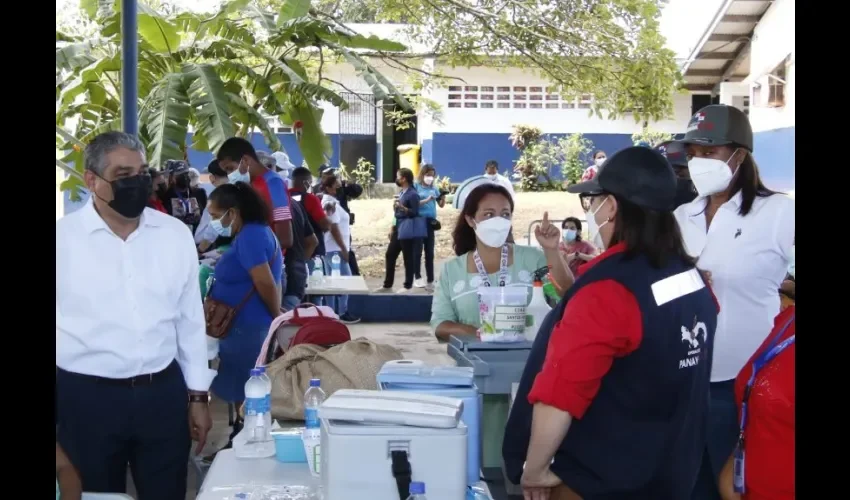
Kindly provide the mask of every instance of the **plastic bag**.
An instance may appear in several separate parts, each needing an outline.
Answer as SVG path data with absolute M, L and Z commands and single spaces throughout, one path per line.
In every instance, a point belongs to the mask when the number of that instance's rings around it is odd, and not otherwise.
M 480 322 L 481 326 L 479 332 L 481 342 L 517 342 L 525 340 L 524 333 L 526 325 L 526 313 L 528 302 L 528 289 L 524 287 L 480 287 L 478 291 Z

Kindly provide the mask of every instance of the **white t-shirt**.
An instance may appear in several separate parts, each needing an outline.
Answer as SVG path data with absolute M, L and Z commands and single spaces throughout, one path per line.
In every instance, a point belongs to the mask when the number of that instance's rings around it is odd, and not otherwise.
M 337 224 L 341 235 L 344 242 L 350 242 L 350 216 L 346 210 L 340 205 L 336 199 L 331 196 L 325 196 L 321 199 L 323 208 L 332 205 L 336 208 L 333 213 L 328 215 L 329 221 L 333 224 Z M 341 252 L 342 250 L 334 239 L 331 230 L 324 232 L 324 241 L 326 252 Z
M 713 290 L 720 305 L 712 365 L 711 382 L 719 382 L 734 379 L 769 333 L 780 310 L 779 287 L 786 274 L 791 259 L 795 233 L 795 201 L 783 194 L 755 198 L 751 211 L 743 218 L 738 212 L 742 199 L 740 192 L 718 209 L 708 230 L 704 213 L 707 199 L 701 197 L 676 209 L 674 215 L 679 225 L 687 251 L 691 255 L 698 258 L 697 267 L 711 272 Z

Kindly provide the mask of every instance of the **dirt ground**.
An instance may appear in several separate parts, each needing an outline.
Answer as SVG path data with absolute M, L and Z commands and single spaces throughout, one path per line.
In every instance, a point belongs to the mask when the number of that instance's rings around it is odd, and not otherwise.
M 384 257 L 393 215 L 391 199 L 362 199 L 349 202 L 351 211 L 355 213 L 356 223 L 352 228 L 354 246 L 362 275 L 371 283 L 376 279 L 384 277 Z M 578 196 L 562 192 L 552 192 L 532 193 L 517 193 L 514 217 L 514 237 L 518 243 L 525 244 L 529 225 L 532 221 L 541 219 L 545 211 L 549 211 L 550 219 L 559 220 L 571 216 L 584 217 Z M 445 208 L 438 208 L 438 218 L 442 224 L 442 229 L 436 233 L 435 256 L 435 271 L 439 273 L 440 263 L 447 258 L 453 256 L 451 245 L 451 234 L 456 222 L 459 212 L 447 204 Z M 398 259 L 396 271 L 402 270 L 402 258 Z

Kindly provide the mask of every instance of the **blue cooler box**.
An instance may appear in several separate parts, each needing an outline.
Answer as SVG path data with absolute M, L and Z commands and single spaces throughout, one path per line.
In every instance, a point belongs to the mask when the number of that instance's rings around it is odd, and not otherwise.
M 396 390 L 429 394 L 460 399 L 464 402 L 461 419 L 468 429 L 468 442 L 467 479 L 469 486 L 479 483 L 481 463 L 480 459 L 481 447 L 480 433 L 482 400 L 474 381 L 473 369 L 469 367 L 441 366 L 430 366 L 416 360 L 398 360 L 385 363 L 377 376 L 377 384 L 380 390 Z

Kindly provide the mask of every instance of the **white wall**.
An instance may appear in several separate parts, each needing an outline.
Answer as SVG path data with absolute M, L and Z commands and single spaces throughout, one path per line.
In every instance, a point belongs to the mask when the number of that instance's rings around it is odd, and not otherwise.
M 547 82 L 531 72 L 513 68 L 502 70 L 484 67 L 464 68 L 437 67 L 445 74 L 462 80 L 449 80 L 446 87 L 432 89 L 422 94 L 442 105 L 441 124 L 424 117 L 419 117 L 418 138 L 419 142 L 431 138 L 434 132 L 467 133 L 510 133 L 513 125 L 522 123 L 539 125 L 545 133 L 565 133 L 632 134 L 640 129 L 640 125 L 629 115 L 616 120 L 601 119 L 589 116 L 589 109 L 530 109 L 499 109 L 495 107 L 489 109 L 457 107 L 449 107 L 449 95 L 468 94 L 462 91 L 449 91 L 449 86 L 470 87 L 547 87 Z M 674 115 L 671 119 L 651 124 L 651 128 L 670 133 L 680 133 L 691 116 L 691 95 L 683 93 L 674 96 Z M 325 67 L 324 74 L 356 92 L 369 92 L 369 88 L 355 73 L 353 67 L 345 63 Z M 384 73 L 402 91 L 410 91 L 405 73 L 394 68 L 375 62 L 376 68 Z M 328 104 L 322 122 L 323 130 L 330 134 L 339 133 L 338 111 Z M 533 103 L 552 104 L 564 102 L 559 101 L 527 101 L 527 106 Z M 428 66 L 428 62 L 407 61 L 409 65 L 419 64 Z
M 56 173 L 56 189 L 55 193 L 56 201 L 56 220 L 58 220 L 64 216 L 64 198 L 63 194 L 60 189 L 60 184 L 64 181 L 65 177 L 64 171 L 57 167 L 55 167 Z
M 761 103 L 751 97 L 750 119 L 754 132 L 795 126 L 795 0 L 776 0 L 765 14 L 755 30 L 751 51 L 751 72 L 747 82 L 761 85 Z M 791 55 L 786 70 L 785 106 L 778 108 L 766 107 L 769 80 L 766 75 L 776 67 L 785 57 Z

